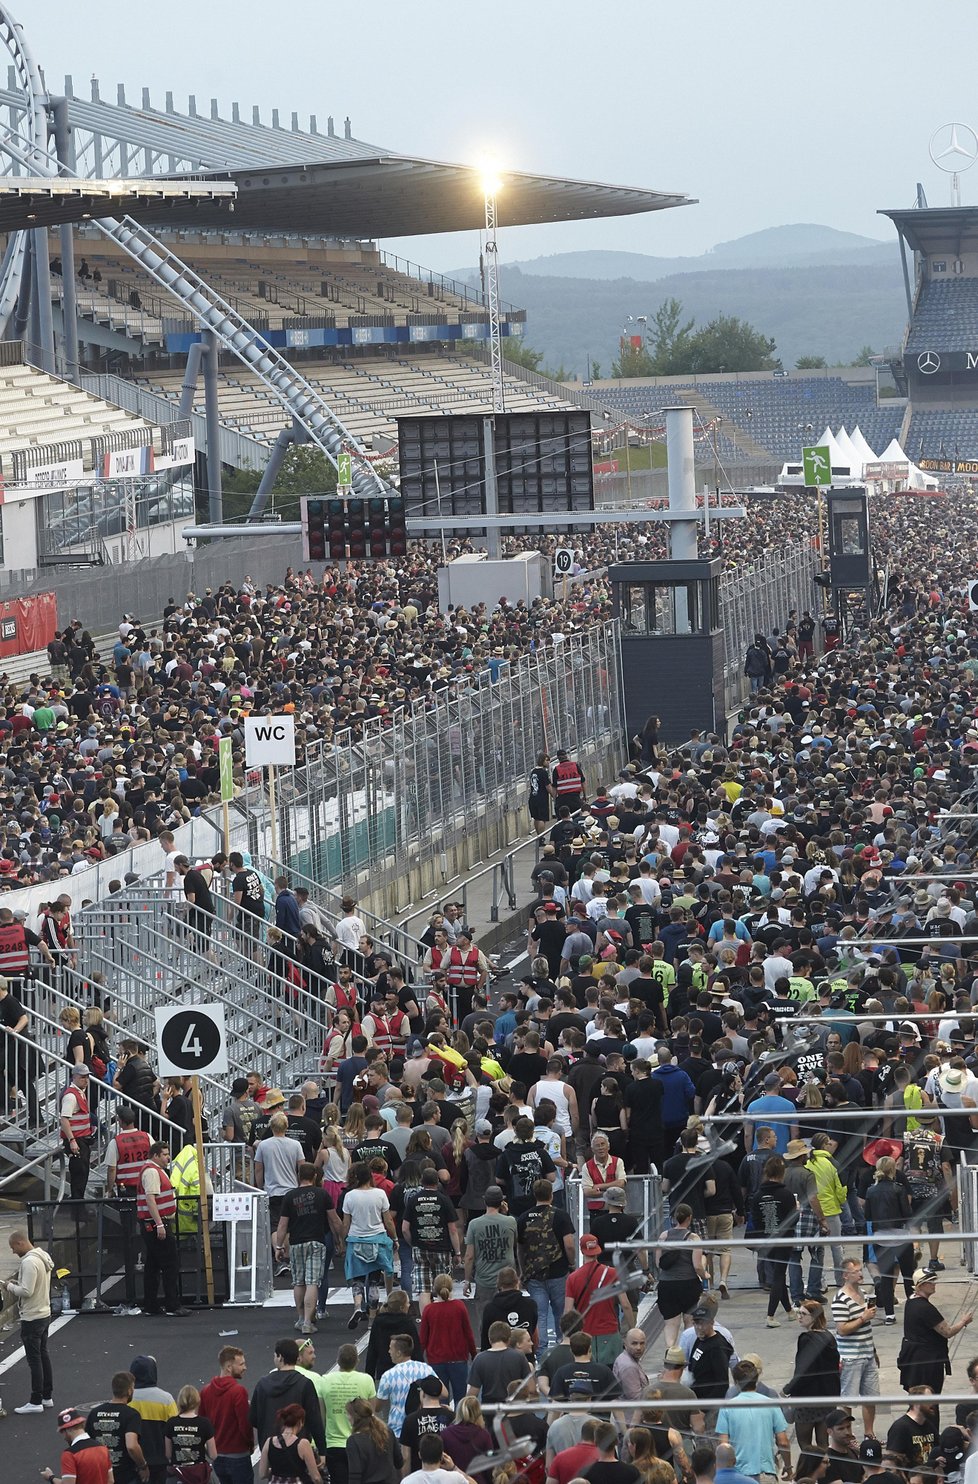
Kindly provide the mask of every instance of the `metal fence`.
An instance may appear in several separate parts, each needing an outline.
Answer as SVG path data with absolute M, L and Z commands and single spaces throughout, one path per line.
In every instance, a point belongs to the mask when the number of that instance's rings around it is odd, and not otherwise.
M 817 590 L 813 579 L 818 568 L 816 554 L 809 543 L 801 542 L 770 553 L 763 561 L 723 572 L 720 581 L 720 603 L 725 645 L 725 696 L 727 713 L 736 710 L 748 693 L 748 684 L 743 674 L 744 655 L 755 634 L 771 635 L 776 628 L 781 630 L 791 610 L 817 612 Z
M 290 868 L 328 885 L 369 873 L 372 888 L 399 874 L 410 859 L 449 849 L 472 829 L 473 821 L 508 815 L 523 802 L 528 776 L 539 752 L 565 747 L 581 757 L 601 748 L 620 748 L 622 722 L 618 625 L 612 621 L 548 646 L 502 670 L 495 684 L 488 674 L 473 675 L 468 687 L 418 715 L 400 711 L 390 722 L 368 721 L 361 737 L 345 731 L 307 755 L 306 767 L 279 781 L 278 852 L 271 851 L 267 798 L 257 786 L 245 793 L 232 838 L 262 857 L 276 854 Z

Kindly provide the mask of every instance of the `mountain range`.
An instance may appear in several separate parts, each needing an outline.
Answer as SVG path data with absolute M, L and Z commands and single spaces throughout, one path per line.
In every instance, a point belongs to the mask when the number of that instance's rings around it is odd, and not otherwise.
M 867 344 L 878 352 L 898 346 L 906 321 L 906 304 L 897 244 L 812 224 L 792 224 L 764 230 L 718 245 L 697 257 L 662 258 L 633 252 L 599 251 L 567 252 L 515 263 L 505 261 L 505 233 L 500 240 L 500 296 L 527 311 L 526 344 L 544 353 L 546 366 L 580 374 L 591 356 L 607 376 L 622 333 L 636 333 L 638 315 L 651 319 L 664 300 L 675 297 L 699 327 L 718 314 L 736 315 L 773 339 L 786 368 L 803 355 L 821 355 L 830 365 L 850 363 Z M 478 274 L 463 269 L 455 276 L 477 282 Z

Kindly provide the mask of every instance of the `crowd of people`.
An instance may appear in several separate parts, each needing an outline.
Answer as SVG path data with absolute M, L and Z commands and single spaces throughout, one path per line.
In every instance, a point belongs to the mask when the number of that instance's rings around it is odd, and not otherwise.
M 889 560 L 887 611 L 843 636 L 802 615 L 773 615 L 758 682 L 731 732 L 664 740 L 651 717 L 618 779 L 588 779 L 571 756 L 542 757 L 532 789 L 543 843 L 526 918 L 528 972 L 495 996 L 488 964 L 455 907 L 431 921 L 422 963 L 368 963 L 353 901 L 340 946 L 364 961 L 328 964 L 326 1067 L 336 1095 L 236 1081 L 222 1120 L 227 1138 L 249 1146 L 271 1207 L 275 1253 L 292 1278 L 297 1339 L 279 1342 L 275 1375 L 307 1366 L 330 1288 L 352 1286 L 351 1331 L 370 1325 L 362 1372 L 353 1347 L 309 1390 L 271 1378 L 262 1467 L 274 1477 L 317 1479 L 321 1465 L 356 1484 L 388 1484 L 408 1465 L 434 1484 L 453 1471 L 485 1481 L 498 1468 L 564 1484 L 789 1477 L 809 1481 L 953 1477 L 964 1469 L 976 1412 L 962 1405 L 943 1429 L 936 1399 L 949 1375 L 978 1388 L 978 1364 L 957 1359 L 971 1313 L 949 1318 L 940 1291 L 956 1213 L 955 1167 L 978 1149 L 978 929 L 968 797 L 978 756 L 978 636 L 965 593 L 974 516 L 964 500 L 894 502 L 874 516 L 874 536 Z M 156 835 L 214 797 L 217 736 L 236 733 L 243 709 L 295 709 L 305 738 L 327 737 L 397 705 L 434 706 L 440 693 L 608 610 L 601 578 L 553 604 L 438 615 L 425 554 L 396 578 L 385 568 L 289 578 L 278 591 L 224 590 L 171 608 L 155 636 L 125 620 L 109 680 L 94 672 L 80 637 L 65 636 L 53 726 L 36 724 L 40 688 L 8 705 L 7 782 L 14 804 L 98 834 L 100 851 L 138 830 Z M 769 1327 L 798 1323 L 794 1368 L 778 1377 L 720 1321 L 732 1292 L 732 1233 L 752 1235 Z M 725 523 L 722 541 L 747 558 L 811 526 L 809 509 L 776 501 L 752 530 Z M 881 1390 L 874 1331 L 900 1321 L 904 1336 L 896 1368 L 908 1410 L 877 1437 L 873 1396 Z M 656 1171 L 669 1213 L 658 1231 L 644 1230 L 629 1198 L 629 1178 Z M 167 1160 L 154 1157 L 145 1245 L 170 1239 Z M 583 566 L 638 550 L 641 536 L 598 534 Z M 615 1404 L 562 1414 L 505 1409 L 544 1398 Z M 54 773 L 60 754 L 85 746 L 95 780 Z M 158 1262 L 146 1306 L 181 1310 Z M 657 1351 L 636 1321 L 645 1294 L 654 1293 Z M 230 1484 L 241 1480 L 218 1436 L 213 1467 Z M 50 1399 L 40 1367 L 36 1408 Z M 754 1392 L 784 1404 L 750 1405 Z

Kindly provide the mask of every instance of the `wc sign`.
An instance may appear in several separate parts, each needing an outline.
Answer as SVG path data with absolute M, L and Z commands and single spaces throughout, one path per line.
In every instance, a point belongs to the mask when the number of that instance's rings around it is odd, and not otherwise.
M 290 714 L 264 716 L 249 716 L 245 718 L 245 761 L 248 768 L 265 767 L 295 767 L 295 727 L 294 716 Z

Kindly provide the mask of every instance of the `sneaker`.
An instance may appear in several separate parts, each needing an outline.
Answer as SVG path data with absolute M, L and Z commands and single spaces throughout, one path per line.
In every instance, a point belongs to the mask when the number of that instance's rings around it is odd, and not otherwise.
M 324 1308 L 317 1308 L 315 1316 L 316 1320 L 321 1321 L 325 1320 L 328 1316 L 328 1311 Z
M 167 1310 L 163 1311 L 166 1317 L 189 1317 L 191 1311 L 184 1307 L 179 1307 L 173 1310 Z
M 773 1328 L 781 1327 L 779 1320 L 773 1317 L 768 1317 L 766 1320 L 766 1327 Z
M 884 1325 L 892 1325 L 896 1323 L 896 1315 L 886 1315 L 884 1318 Z
M 309 1322 L 307 1323 L 303 1322 L 300 1326 L 300 1333 L 307 1336 L 315 1334 L 318 1332 L 315 1323 Z
M 294 1322 L 294 1329 L 298 1332 L 302 1333 L 304 1321 L 300 1318 Z
M 730 1296 L 726 1282 L 720 1282 L 718 1289 L 721 1299 L 725 1300 L 729 1300 Z
M 945 1264 L 938 1259 L 934 1259 L 929 1262 L 928 1267 L 933 1271 L 945 1271 Z
M 348 1330 L 355 1330 L 367 1317 L 366 1310 L 360 1307 L 356 1307 L 348 1321 Z
M 34 1414 L 42 1414 L 45 1409 L 43 1403 L 36 1403 L 28 1402 L 18 1407 L 14 1408 L 14 1412 L 19 1415 Z
M 50 1398 L 42 1400 L 42 1407 L 46 1409 L 54 1409 L 54 1404 L 53 1399 Z

